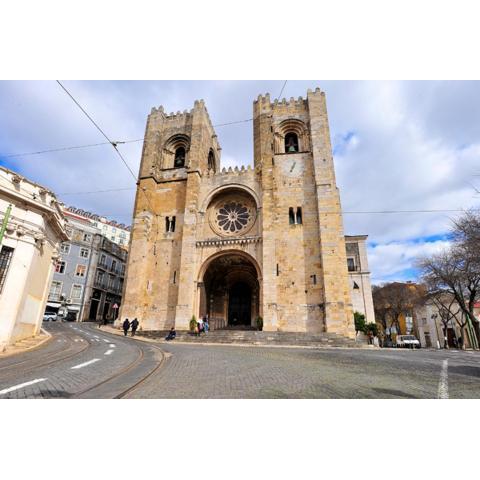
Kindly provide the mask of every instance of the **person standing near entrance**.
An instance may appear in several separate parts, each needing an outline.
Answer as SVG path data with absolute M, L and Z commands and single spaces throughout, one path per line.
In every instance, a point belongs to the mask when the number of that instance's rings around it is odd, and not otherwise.
M 130 328 L 130 323 L 128 319 L 129 318 L 126 318 L 123 323 L 122 325 L 125 337 L 126 336 L 127 336 L 129 328 Z
M 209 329 L 209 323 L 208 316 L 207 314 L 204 318 L 204 330 L 206 334 L 208 333 Z
M 136 331 L 138 327 L 139 323 L 136 317 L 131 323 L 132 333 L 131 337 L 135 336 Z

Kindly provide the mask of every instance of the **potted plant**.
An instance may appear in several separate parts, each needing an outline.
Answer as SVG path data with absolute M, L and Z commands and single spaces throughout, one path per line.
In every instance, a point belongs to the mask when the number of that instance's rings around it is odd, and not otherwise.
M 189 327 L 191 332 L 194 333 L 196 332 L 197 326 L 197 321 L 195 315 L 193 315 L 189 323 Z
M 256 325 L 258 330 L 261 331 L 263 330 L 263 318 L 260 316 L 259 315 L 256 319 Z

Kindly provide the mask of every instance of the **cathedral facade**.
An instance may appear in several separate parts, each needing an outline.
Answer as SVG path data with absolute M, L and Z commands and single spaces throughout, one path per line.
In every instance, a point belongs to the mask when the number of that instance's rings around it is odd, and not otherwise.
M 308 91 L 306 98 L 271 101 L 269 95 L 259 96 L 253 105 L 254 167 L 220 170 L 220 145 L 203 101 L 196 101 L 192 110 L 166 115 L 161 107 L 152 109 L 147 121 L 134 213 L 134 219 L 123 303 L 119 320 L 137 317 L 143 330 L 187 330 L 192 317 L 209 315 L 211 327 L 255 326 L 258 317 L 263 317 L 263 330 L 316 333 L 331 332 L 350 337 L 354 337 L 354 324 L 339 192 L 336 183 L 325 97 L 324 91 Z

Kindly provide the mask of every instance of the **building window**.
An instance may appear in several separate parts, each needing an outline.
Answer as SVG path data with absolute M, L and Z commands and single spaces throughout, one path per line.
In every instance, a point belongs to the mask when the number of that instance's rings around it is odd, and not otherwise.
M 88 242 L 90 243 L 92 239 L 92 235 L 87 233 L 84 233 L 83 236 L 83 240 L 84 242 Z
M 111 241 L 115 242 L 113 241 L 115 241 L 115 236 L 111 236 Z
M 301 207 L 297 207 L 296 216 L 296 223 L 298 224 L 302 224 L 302 209 Z
M 78 264 L 76 267 L 75 276 L 80 277 L 85 277 L 86 271 L 86 265 L 84 265 Z
M 70 253 L 70 249 L 71 245 L 67 243 L 63 244 L 62 244 L 60 249 L 62 254 L 68 254 Z
M 287 133 L 285 137 L 285 153 L 295 153 L 299 151 L 298 144 L 298 138 L 296 133 L 290 132 L 292 133 Z
M 71 293 L 71 299 L 80 299 L 82 295 L 82 289 L 83 289 L 82 285 L 75 284 L 72 286 Z
M 289 207 L 289 224 L 292 225 L 301 224 L 303 223 L 302 216 L 302 208 L 297 206 L 296 213 L 293 207 Z
M 317 279 L 316 274 L 313 274 L 312 276 L 311 274 L 312 282 L 315 286 L 317 283 Z
M 208 157 L 208 169 L 211 170 L 215 171 L 215 158 L 214 154 L 212 150 L 210 150 Z
M 175 230 L 176 217 L 174 216 L 170 217 L 166 217 L 166 232 L 174 232 Z
M 103 266 L 106 266 L 106 255 L 104 254 L 102 254 L 100 258 L 100 260 L 99 264 Z
M 185 148 L 181 146 L 177 148 L 175 152 L 174 167 L 177 168 L 184 167 L 185 163 L 185 154 L 186 156 Z
M 119 244 L 122 245 L 124 244 L 124 241 L 121 237 L 119 240 Z
M 279 276 L 280 271 L 279 270 L 279 265 L 277 262 L 276 267 L 276 276 Z
M 354 280 L 353 285 L 353 289 L 359 289 L 359 286 Z
M 88 258 L 89 256 L 89 249 L 85 248 L 81 247 L 83 248 L 80 248 L 80 257 L 84 258 Z
M 111 269 L 113 271 L 115 271 L 116 270 L 117 262 L 114 260 L 112 260 Z
M 55 268 L 55 272 L 59 274 L 63 274 L 65 273 L 66 263 L 65 261 L 58 261 L 56 264 Z
M 73 230 L 71 229 L 73 228 L 66 227 L 65 231 L 67 236 L 70 238 L 72 237 Z
M 61 294 L 62 288 L 62 282 L 56 281 L 52 281 L 49 294 L 49 297 L 59 299 Z
M 12 247 L 2 246 L 0 253 L 0 293 L 2 292 L 5 281 L 11 260 L 14 250 Z
M 347 258 L 347 263 L 348 271 L 351 272 L 356 271 L 355 261 L 354 258 Z
M 291 225 L 295 224 L 295 219 L 294 210 L 291 206 L 289 209 L 289 224 Z
M 173 280 L 173 284 L 177 283 L 176 282 L 176 271 L 174 271 Z

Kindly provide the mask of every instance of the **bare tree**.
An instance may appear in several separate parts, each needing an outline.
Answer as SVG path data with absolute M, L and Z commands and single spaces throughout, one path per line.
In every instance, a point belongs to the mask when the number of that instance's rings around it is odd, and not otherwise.
M 421 297 L 421 287 L 412 283 L 407 283 L 393 282 L 373 289 L 373 298 L 376 317 L 379 318 L 385 330 L 388 326 L 386 321 L 390 320 L 390 325 L 395 327 L 398 333 L 400 333 L 400 327 L 399 320 L 401 314 L 414 316 L 414 310 L 417 303 Z
M 456 303 L 455 297 L 446 291 L 438 290 L 435 289 L 435 285 L 427 285 L 426 286 L 429 290 L 425 298 L 426 303 L 431 302 L 436 308 L 442 324 L 442 328 L 444 339 L 444 348 L 449 349 L 448 340 L 448 325 L 452 324 L 452 320 L 457 320 L 459 315 L 462 313 L 460 308 Z M 462 328 L 462 338 L 464 338 L 464 329 L 466 321 Z M 463 341 L 461 345 L 465 345 Z
M 451 248 L 433 256 L 420 259 L 418 264 L 422 272 L 422 277 L 424 282 L 434 287 L 434 289 L 448 294 L 452 296 L 466 318 L 470 320 L 474 328 L 477 342 L 474 346 L 478 346 L 478 339 L 480 338 L 478 321 L 474 314 L 474 306 L 475 300 L 480 292 L 480 275 L 477 276 L 470 272 L 470 267 L 468 263 L 455 248 Z

